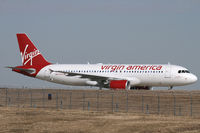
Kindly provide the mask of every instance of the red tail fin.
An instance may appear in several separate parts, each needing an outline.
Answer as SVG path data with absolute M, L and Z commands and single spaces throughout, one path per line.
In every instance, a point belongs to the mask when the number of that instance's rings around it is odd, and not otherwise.
M 34 68 L 36 71 L 37 72 L 33 75 L 28 75 L 31 76 L 35 76 L 39 70 L 46 66 L 50 64 L 51 63 L 47 62 L 40 52 L 34 45 L 25 33 L 21 33 L 17 34 L 17 37 L 19 45 L 20 52 L 22 60 L 22 64 L 24 65 L 20 67 L 27 68 Z
M 34 45 L 31 41 L 27 36 L 26 34 L 22 33 L 18 34 L 17 33 L 17 37 L 19 45 L 22 61 L 22 64 L 25 66 L 36 66 L 40 65 L 44 66 L 48 64 L 49 64 L 44 58 L 40 52 Z

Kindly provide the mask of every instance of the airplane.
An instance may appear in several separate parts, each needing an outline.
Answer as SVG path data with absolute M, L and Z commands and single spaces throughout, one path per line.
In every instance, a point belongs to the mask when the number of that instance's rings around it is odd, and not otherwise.
M 25 33 L 18 33 L 17 36 L 20 51 L 22 62 L 22 66 L 9 67 L 15 72 L 28 76 L 60 84 L 78 86 L 92 86 L 99 87 L 100 89 L 104 88 L 116 90 L 118 89 L 120 90 L 141 89 L 150 90 L 154 87 L 169 87 L 170 90 L 175 86 L 182 86 L 195 83 L 199 79 L 195 75 L 191 73 L 184 67 L 176 65 L 166 64 L 104 64 L 100 63 L 96 64 L 56 64 L 48 62 L 42 55 Z

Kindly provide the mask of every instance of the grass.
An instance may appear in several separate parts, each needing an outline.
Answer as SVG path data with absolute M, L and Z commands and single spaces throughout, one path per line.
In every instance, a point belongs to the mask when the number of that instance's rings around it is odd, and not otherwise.
M 135 133 L 181 133 L 200 133 L 200 117 L 175 116 L 149 115 L 144 115 L 132 113 L 119 113 L 97 112 L 88 111 L 72 110 L 65 110 L 67 109 L 61 110 L 52 109 L 32 108 L 27 108 L 5 107 L 0 107 L 0 133 L 8 133 L 12 132 L 17 133 L 24 133 L 22 132 L 31 133 L 76 133 Z

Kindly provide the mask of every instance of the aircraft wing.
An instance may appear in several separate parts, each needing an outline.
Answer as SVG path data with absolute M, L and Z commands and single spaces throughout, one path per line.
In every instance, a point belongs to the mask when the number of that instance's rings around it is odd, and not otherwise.
M 138 78 L 134 77 L 123 77 L 117 78 L 114 76 L 107 76 L 93 75 L 82 73 L 66 72 L 53 70 L 49 69 L 51 72 L 57 72 L 65 74 L 67 76 L 74 76 L 80 78 L 86 78 L 91 80 L 92 81 L 96 81 L 100 84 L 101 84 L 107 81 L 112 80 L 128 80 L 130 81 L 132 85 L 136 85 L 140 83 L 140 80 Z
M 121 78 L 110 77 L 104 76 L 93 75 L 80 73 L 68 72 L 58 71 L 52 70 L 50 69 L 51 72 L 57 72 L 65 74 L 67 76 L 75 76 L 81 78 L 87 78 L 93 81 L 98 81 L 99 80 L 104 81 L 114 79 L 118 80 L 116 79 L 121 80 Z

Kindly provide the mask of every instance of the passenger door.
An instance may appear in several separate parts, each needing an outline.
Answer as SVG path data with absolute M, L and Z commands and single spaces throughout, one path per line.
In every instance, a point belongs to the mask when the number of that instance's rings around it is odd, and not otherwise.
M 165 74 L 164 78 L 169 78 L 170 80 L 171 76 L 171 65 L 170 64 L 166 66 Z

